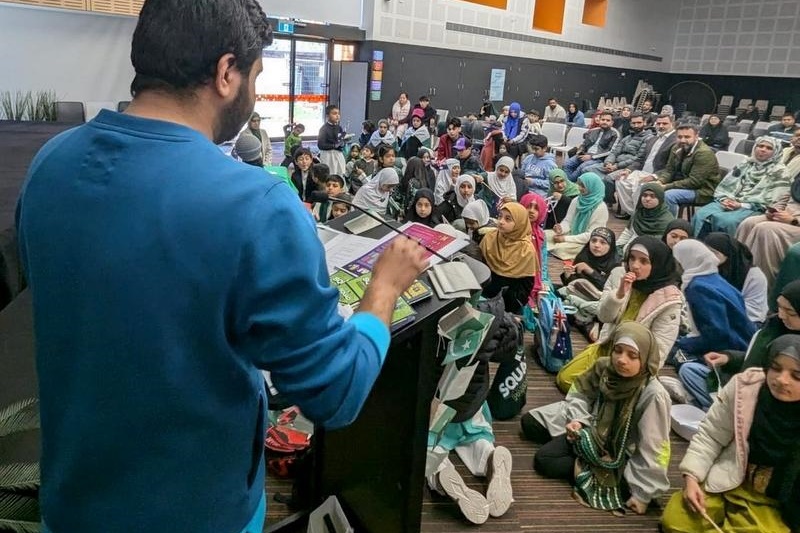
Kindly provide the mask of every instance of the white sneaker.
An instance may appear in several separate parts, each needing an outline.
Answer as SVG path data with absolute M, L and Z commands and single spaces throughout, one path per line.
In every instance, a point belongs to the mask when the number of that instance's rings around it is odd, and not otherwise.
M 486 498 L 489 503 L 489 514 L 493 517 L 499 517 L 505 514 L 513 501 L 513 496 L 510 476 L 512 468 L 512 457 L 509 450 L 501 445 L 495 448 L 490 461 L 490 481 L 488 486 Z
M 485 497 L 478 492 L 468 487 L 451 463 L 438 473 L 438 483 L 446 494 L 457 502 L 462 513 L 466 519 L 475 524 L 482 524 L 487 521 L 489 514 L 489 504 Z

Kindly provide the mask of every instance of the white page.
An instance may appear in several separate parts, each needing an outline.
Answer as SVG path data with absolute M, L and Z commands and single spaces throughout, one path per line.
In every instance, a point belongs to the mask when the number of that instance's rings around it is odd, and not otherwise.
M 348 264 L 367 253 L 377 245 L 378 241 L 374 239 L 342 233 L 329 240 L 324 244 L 328 273 L 332 274 L 336 269 Z

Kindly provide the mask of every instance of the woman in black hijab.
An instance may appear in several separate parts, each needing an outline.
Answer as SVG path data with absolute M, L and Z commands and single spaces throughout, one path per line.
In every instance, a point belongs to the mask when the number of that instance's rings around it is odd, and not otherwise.
M 433 191 L 427 188 L 417 189 L 414 195 L 406 210 L 405 219 L 409 222 L 416 222 L 431 227 L 441 224 L 443 221 L 436 208 Z
M 685 484 L 682 492 L 673 495 L 664 511 L 662 526 L 664 533 L 676 533 L 686 531 L 710 531 L 708 520 L 726 531 L 754 530 L 787 533 L 800 530 L 800 402 L 800 335 L 782 335 L 770 344 L 768 358 L 763 368 L 752 368 L 735 376 L 720 392 L 694 437 L 679 467 Z
M 768 310 L 767 296 L 768 290 L 768 283 L 766 277 L 760 268 L 753 266 L 753 256 L 747 246 L 738 241 L 726 233 L 720 232 L 714 232 L 707 234 L 702 241 L 713 251 L 720 261 L 718 269 L 720 275 L 741 293 L 745 302 L 748 318 L 759 326 L 765 321 Z

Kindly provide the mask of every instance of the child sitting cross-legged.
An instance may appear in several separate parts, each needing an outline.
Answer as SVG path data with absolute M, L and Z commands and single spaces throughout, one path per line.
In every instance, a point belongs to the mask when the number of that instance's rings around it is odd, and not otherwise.
M 657 499 L 670 488 L 667 472 L 670 456 L 670 397 L 657 378 L 659 355 L 659 347 L 653 335 L 646 327 L 634 322 L 625 322 L 616 328 L 611 339 L 603 345 L 604 356 L 575 381 L 565 400 L 536 409 L 524 414 L 521 420 L 523 433 L 526 438 L 544 444 L 534 456 L 534 469 L 544 477 L 568 480 L 574 486 L 573 497 L 585 506 L 621 514 L 630 509 L 639 514 L 644 514 L 650 502 Z
M 662 528 L 665 533 L 712 533 L 716 531 L 743 533 L 788 533 L 800 530 L 800 427 L 800 335 L 788 334 L 779 337 L 770 344 L 767 360 L 762 368 L 751 368 L 733 377 L 721 391 L 693 438 L 679 467 L 684 479 L 684 490 L 671 496 L 662 518 Z

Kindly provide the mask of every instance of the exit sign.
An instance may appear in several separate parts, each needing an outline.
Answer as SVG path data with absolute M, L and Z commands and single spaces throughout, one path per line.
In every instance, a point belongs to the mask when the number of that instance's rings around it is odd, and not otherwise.
M 278 21 L 278 33 L 285 33 L 290 34 L 294 33 L 294 23 L 287 21 Z

